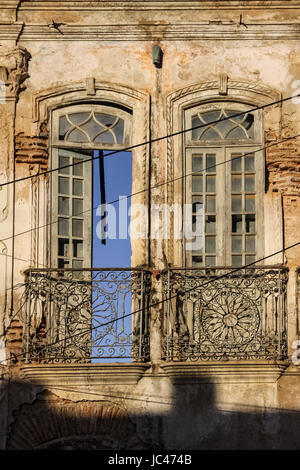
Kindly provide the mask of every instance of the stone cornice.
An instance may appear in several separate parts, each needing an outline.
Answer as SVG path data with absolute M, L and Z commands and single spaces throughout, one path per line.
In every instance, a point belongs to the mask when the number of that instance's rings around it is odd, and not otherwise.
M 210 361 L 208 362 L 181 362 L 162 362 L 154 374 L 150 364 L 127 363 L 61 364 L 45 364 L 37 365 L 29 364 L 21 367 L 21 374 L 24 379 L 42 386 L 57 386 L 65 384 L 82 387 L 89 385 L 136 385 L 141 378 L 162 377 L 168 378 L 175 384 L 200 383 L 275 383 L 280 377 L 285 376 L 285 371 L 289 371 L 289 362 L 285 361 L 280 362 L 268 361 L 238 361 L 216 362 Z M 290 375 L 299 375 L 298 369 L 295 373 Z
M 67 0 L 61 1 L 57 0 L 51 1 L 30 1 L 23 0 L 19 7 L 19 11 L 30 10 L 53 10 L 57 11 L 62 10 L 122 10 L 127 9 L 136 10 L 176 10 L 195 9 L 199 10 L 216 9 L 267 9 L 292 9 L 296 7 L 300 7 L 300 0 L 287 1 L 279 0 L 264 1 L 254 0 L 247 0 L 242 2 L 237 0 L 224 0 L 212 1 L 202 0 L 198 1 L 182 0 L 168 1 L 170 0 L 156 1 L 134 1 L 130 0 L 104 1 L 77 1 Z M 0 1 L 0 5 L 19 3 L 12 1 Z
M 300 40 L 300 23 L 256 24 L 247 24 L 247 28 L 243 28 L 238 24 L 230 21 L 216 22 L 205 22 L 178 24 L 159 24 L 155 23 L 149 24 L 122 24 L 124 25 L 111 24 L 93 25 L 67 24 L 60 27 L 60 32 L 48 26 L 47 24 L 24 24 L 20 23 L 12 24 L 0 24 L 0 41 L 18 38 L 21 42 L 32 41 L 96 41 L 101 40 L 118 41 L 167 40 L 165 41 L 182 40 L 283 40 Z
M 149 364 L 121 363 L 116 363 L 112 364 L 106 363 L 95 363 L 91 364 L 56 364 L 26 365 L 21 368 L 21 375 L 27 380 L 44 386 L 59 385 L 64 384 L 80 386 L 103 384 L 133 385 L 137 383 L 143 376 L 149 367 Z
M 207 362 L 197 363 L 183 362 L 163 363 L 160 365 L 162 373 L 166 374 L 174 384 L 199 383 L 274 383 L 280 378 L 289 365 L 287 362 L 260 361 L 243 361 L 213 362 Z

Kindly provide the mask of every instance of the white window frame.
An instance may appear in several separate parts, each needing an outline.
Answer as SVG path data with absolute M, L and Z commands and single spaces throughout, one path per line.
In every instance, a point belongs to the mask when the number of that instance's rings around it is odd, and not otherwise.
M 53 110 L 51 118 L 51 168 L 59 168 L 59 152 L 70 154 L 74 151 L 78 156 L 82 155 L 84 159 L 91 159 L 93 155 L 93 150 L 120 150 L 131 145 L 131 128 L 132 118 L 131 113 L 123 110 L 116 106 L 89 104 L 79 104 Z M 92 110 L 95 112 L 104 113 L 119 117 L 124 120 L 124 138 L 121 144 L 117 143 L 83 142 L 82 143 L 59 140 L 59 120 L 63 115 L 73 113 L 89 112 Z M 93 168 L 92 161 L 83 164 L 83 181 L 90 181 L 90 184 L 83 184 L 83 208 L 82 212 L 83 226 L 83 240 L 84 246 L 82 260 L 82 268 L 90 268 L 92 264 L 92 227 L 93 175 Z M 58 234 L 58 179 L 60 175 L 58 171 L 55 171 L 50 174 L 51 181 L 50 186 L 50 217 L 49 243 L 50 251 L 48 256 L 50 267 L 58 268 L 58 240 L 60 236 Z M 70 261 L 74 258 L 73 253 L 69 253 Z M 69 207 L 69 217 L 72 219 L 71 207 Z M 73 250 L 73 246 L 70 241 L 69 250 Z M 87 155 L 83 152 L 89 150 L 91 154 Z M 70 240 L 72 239 L 72 234 L 70 231 L 69 236 Z M 71 198 L 72 191 L 70 187 L 69 193 Z M 71 230 L 71 220 L 69 223 L 69 230 Z M 70 167 L 70 176 L 72 173 L 72 167 Z M 67 268 L 72 266 L 64 266 Z
M 200 154 L 205 152 L 216 153 L 217 158 L 216 177 L 216 210 L 217 214 L 216 227 L 216 266 L 232 266 L 231 229 L 232 217 L 231 206 L 231 162 L 231 153 L 241 152 L 242 153 L 255 152 L 255 195 L 256 205 L 255 209 L 256 219 L 256 260 L 264 257 L 264 208 L 265 174 L 265 160 L 263 148 L 263 136 L 262 111 L 257 109 L 254 113 L 254 139 L 244 139 L 234 140 L 228 139 L 210 140 L 193 140 L 191 131 L 185 133 L 183 138 L 184 148 L 183 171 L 186 176 L 183 188 L 183 202 L 191 204 L 191 186 L 192 174 L 191 157 L 194 152 Z M 228 109 L 248 112 L 253 106 L 237 102 L 223 101 L 212 103 L 207 103 L 184 110 L 184 121 L 185 129 L 192 129 L 192 116 L 198 111 L 202 112 L 216 110 L 223 106 Z M 186 238 L 184 236 L 183 251 L 183 259 L 186 267 L 192 267 L 192 251 L 187 248 Z M 204 260 L 202 267 L 207 267 Z M 245 258 L 243 253 L 243 261 Z

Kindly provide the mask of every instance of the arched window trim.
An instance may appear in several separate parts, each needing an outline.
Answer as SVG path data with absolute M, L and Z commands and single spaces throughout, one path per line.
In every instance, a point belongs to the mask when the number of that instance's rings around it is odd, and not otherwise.
M 228 79 L 226 96 L 219 94 L 219 81 L 217 80 L 196 83 L 170 93 L 166 99 L 166 110 L 167 130 L 168 134 L 179 132 L 184 128 L 184 119 L 186 110 L 195 107 L 223 101 L 238 103 L 249 109 L 276 101 L 281 98 L 281 93 L 260 83 L 243 80 L 234 80 Z M 166 180 L 174 182 L 167 186 L 166 200 L 169 206 L 184 204 L 184 181 L 182 177 L 184 169 L 183 163 L 184 149 L 184 138 L 179 134 L 168 139 L 167 144 L 166 175 Z M 170 263 L 174 266 L 180 267 L 185 265 L 185 256 L 182 238 L 178 239 L 174 238 L 175 228 L 171 225 L 171 236 L 167 245 L 167 257 Z M 269 126 L 280 126 L 281 110 L 280 104 L 270 108 L 271 112 L 263 110 L 259 111 L 261 122 L 261 139 L 257 143 L 259 148 L 264 147 L 264 135 Z M 265 235 L 261 238 L 262 250 L 265 254 L 282 249 L 283 243 L 283 237 L 280 228 L 276 229 L 276 235 L 270 243 L 267 230 L 262 227 Z M 265 223 L 269 224 L 269 216 L 270 210 L 274 219 L 281 221 L 282 217 L 282 203 L 278 200 L 268 203 L 269 195 L 264 194 L 263 201 L 264 209 L 268 217 Z M 278 264 L 283 262 L 283 255 L 273 257 L 266 262 Z M 265 171 L 263 168 L 262 174 L 264 178 Z
M 131 145 L 131 139 L 132 131 L 131 133 L 132 121 L 131 114 L 116 106 L 112 106 L 100 104 L 89 104 L 85 103 L 65 107 L 54 110 L 52 114 L 52 119 L 53 123 L 52 130 L 52 146 L 55 147 L 93 149 L 120 150 Z M 93 111 L 96 113 L 103 113 L 118 117 L 124 120 L 124 138 L 122 143 L 118 144 L 119 143 L 83 142 L 67 142 L 59 139 L 59 119 L 63 116 L 67 114 L 90 112 Z
M 50 222 L 49 243 L 50 249 L 48 262 L 51 267 L 82 268 L 91 268 L 92 254 L 92 222 L 91 218 L 93 197 L 92 181 L 93 167 L 91 160 L 81 165 L 77 165 L 60 171 L 56 171 L 51 174 L 50 195 L 51 218 Z M 57 168 L 71 164 L 79 159 L 90 160 L 93 156 L 93 150 L 120 150 L 130 146 L 131 141 L 132 115 L 115 107 L 96 104 L 83 103 L 59 108 L 52 111 L 51 122 L 51 168 Z M 124 138 L 121 144 L 116 143 L 78 142 L 67 142 L 59 139 L 59 122 L 61 117 L 67 114 L 91 112 L 91 111 L 108 114 L 122 118 L 124 122 Z M 74 216 L 74 205 L 81 208 L 76 209 L 78 214 Z M 63 208 L 63 199 L 67 204 L 67 209 Z M 65 184 L 67 189 L 60 189 Z
M 220 139 L 203 141 L 192 139 L 192 132 L 183 133 L 183 174 L 187 175 L 182 187 L 184 204 L 190 204 L 199 199 L 199 207 L 204 210 L 203 217 L 204 232 L 202 249 L 190 249 L 190 243 L 183 237 L 183 257 L 184 265 L 188 267 L 231 266 L 237 266 L 247 264 L 264 256 L 264 237 L 263 228 L 264 214 L 263 199 L 265 183 L 264 179 L 265 167 L 264 155 L 263 151 L 259 151 L 262 147 L 262 121 L 260 111 L 254 111 L 254 139 Z M 207 104 L 202 103 L 184 110 L 184 122 L 187 129 L 192 127 L 192 116 L 197 112 L 224 108 L 233 109 L 239 112 L 247 111 L 255 106 L 248 106 L 237 101 L 223 99 Z M 240 163 L 240 171 L 233 170 L 232 164 L 228 161 L 238 156 L 253 152 L 255 169 L 247 173 L 244 159 L 250 157 L 242 157 Z M 193 168 L 192 161 L 201 160 L 203 170 L 196 176 Z M 241 205 L 240 214 L 236 215 L 232 205 L 234 197 L 238 198 Z M 255 203 L 255 208 L 250 215 L 245 203 L 251 196 Z M 204 171 L 209 158 L 214 160 L 217 164 L 215 168 Z M 252 178 L 256 182 L 251 190 L 246 187 L 246 181 Z M 236 178 L 241 186 L 239 190 L 234 189 L 232 181 Z M 194 187 L 194 181 L 200 184 L 198 191 Z M 209 201 L 213 202 L 214 208 L 208 208 Z M 214 187 L 207 189 L 210 180 Z M 234 223 L 236 219 L 242 219 L 238 224 Z

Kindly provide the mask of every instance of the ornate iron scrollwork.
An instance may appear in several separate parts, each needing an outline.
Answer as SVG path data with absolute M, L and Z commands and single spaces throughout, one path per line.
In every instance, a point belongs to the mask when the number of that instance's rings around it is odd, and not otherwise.
M 148 327 L 148 311 L 150 287 L 150 273 L 139 270 L 68 270 L 31 270 L 27 272 L 27 279 L 25 292 L 26 306 L 25 312 L 24 349 L 27 361 L 52 362 L 96 362 L 102 359 L 122 359 L 129 358 L 136 361 L 147 361 L 149 354 Z M 44 334 L 40 334 L 42 324 Z
M 174 361 L 197 360 L 264 359 L 280 359 L 287 356 L 286 309 L 286 293 L 287 273 L 286 269 L 257 267 L 240 271 L 219 268 L 211 269 L 186 270 L 174 269 L 164 273 L 163 279 L 165 296 L 168 300 L 165 319 L 165 334 L 163 345 L 165 359 Z

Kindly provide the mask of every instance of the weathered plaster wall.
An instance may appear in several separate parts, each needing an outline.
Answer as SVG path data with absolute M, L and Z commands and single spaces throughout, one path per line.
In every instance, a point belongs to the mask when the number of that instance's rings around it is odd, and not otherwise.
M 49 121 L 36 119 L 35 98 L 42 93 L 93 77 L 97 82 L 127 87 L 151 98 L 151 109 L 148 102 L 152 139 L 166 135 L 173 123 L 167 121 L 167 101 L 170 94 L 199 83 L 217 81 L 221 72 L 231 80 L 249 83 L 249 87 L 262 86 L 286 97 L 296 92 L 300 78 L 299 55 L 299 26 L 295 20 L 300 13 L 300 3 L 295 1 L 271 3 L 252 1 L 233 6 L 231 2 L 194 2 L 186 8 L 183 2 L 144 2 L 132 4 L 102 2 L 101 6 L 88 2 L 23 2 L 0 2 L 0 40 L 5 52 L 21 46 L 29 51 L 28 74 L 23 87 L 10 102 L 0 106 L 0 182 L 33 174 L 48 167 Z M 168 449 L 181 448 L 299 448 L 299 370 L 287 364 L 278 372 L 274 365 L 267 365 L 263 372 L 254 367 L 237 373 L 224 363 L 219 371 L 213 368 L 207 371 L 190 368 L 190 375 L 183 371 L 176 374 L 160 365 L 160 307 L 154 313 L 152 320 L 152 360 L 157 365 L 144 371 L 136 382 L 123 384 L 124 374 L 120 373 L 113 384 L 95 378 L 97 368 L 91 370 L 84 379 L 78 377 L 79 368 L 63 366 L 60 371 L 51 372 L 42 365 L 35 374 L 19 368 L 20 362 L 9 368 L 9 388 L 3 380 L 0 401 L 3 411 L 0 425 L 3 447 L 9 430 L 8 449 L 43 445 L 48 440 L 54 439 L 53 446 L 68 445 L 69 436 L 75 446 L 84 435 L 92 445 L 138 448 L 164 447 Z M 12 321 L 6 336 L 7 355 L 21 353 L 22 319 L 18 314 L 20 295 L 16 290 L 14 308 L 10 312 L 10 286 L 24 282 L 23 271 L 31 265 L 44 262 L 45 245 L 29 232 L 16 238 L 13 246 L 10 238 L 13 230 L 17 233 L 27 231 L 46 222 L 46 213 L 37 214 L 33 209 L 34 201 L 45 197 L 47 178 L 42 178 L 39 187 L 35 180 L 16 183 L 14 196 L 12 186 L 0 190 L 1 249 L 8 255 L 1 260 L 0 285 L 0 337 Z M 287 141 L 266 150 L 267 185 L 268 197 L 276 198 L 276 218 L 283 226 L 285 247 L 297 242 L 300 229 L 300 189 L 298 140 Z M 299 104 L 288 101 L 264 111 L 265 141 L 268 145 L 300 133 Z M 289 344 L 298 336 L 298 322 L 295 268 L 299 265 L 300 249 L 296 248 L 286 252 L 284 260 L 290 270 L 288 298 Z M 155 185 L 168 179 L 168 141 L 162 140 L 151 145 L 151 184 Z M 165 268 L 167 248 L 164 243 L 152 242 L 150 264 L 153 269 Z M 159 43 L 163 51 L 163 67 L 157 70 L 152 63 L 152 45 Z M 168 200 L 168 191 L 162 186 L 152 190 L 152 203 L 162 203 Z M 93 438 L 99 433 L 96 415 L 107 422 L 108 441 Z M 144 257 L 143 248 L 139 247 L 135 263 L 141 264 Z M 139 169 L 137 190 L 143 188 L 144 180 Z M 77 438 L 71 435 L 70 422 L 75 423 Z M 59 31 L 53 28 L 52 20 L 63 23 Z M 0 65 L 10 67 L 4 52 Z M 67 407 L 70 419 L 65 425 L 63 413 Z M 158 288 L 153 301 L 160 300 L 162 295 Z M 36 422 L 42 423 L 43 434 L 37 429 Z M 175 153 L 172 157 L 176 164 L 181 155 Z M 267 232 L 273 230 L 271 216 Z M 70 383 L 61 377 L 67 372 Z M 116 426 L 120 419 L 125 427 Z

